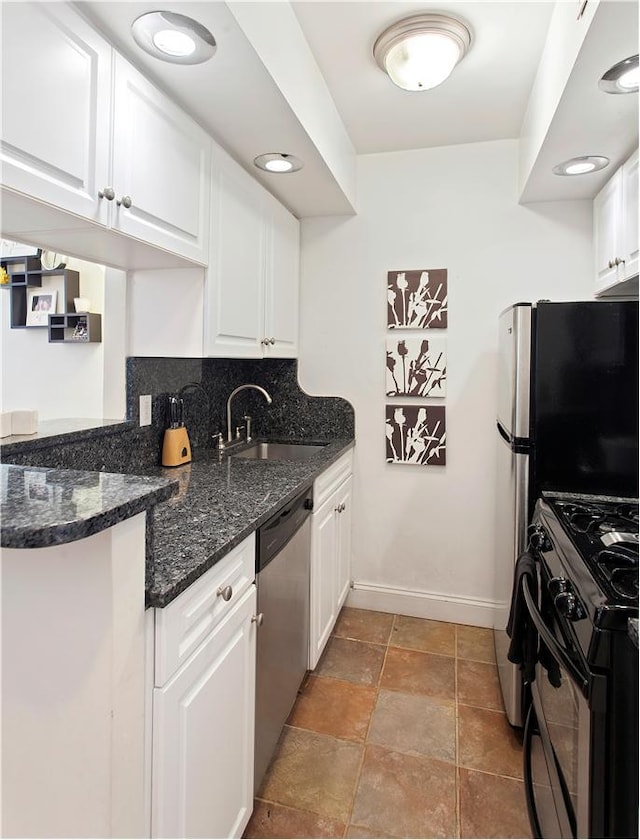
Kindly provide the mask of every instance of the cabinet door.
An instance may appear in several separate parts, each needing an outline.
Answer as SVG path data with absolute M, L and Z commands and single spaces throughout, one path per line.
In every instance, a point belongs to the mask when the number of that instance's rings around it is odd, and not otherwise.
M 337 618 L 336 603 L 336 565 L 338 532 L 337 523 L 337 493 L 334 493 L 312 517 L 310 596 L 310 669 L 315 668 Z
M 192 657 L 165 686 L 154 690 L 153 728 L 152 833 L 153 837 L 210 838 L 240 837 L 252 812 L 253 794 L 255 671 L 256 633 L 252 619 L 256 608 L 256 590 L 253 584 L 233 611 L 226 616 Z
M 624 255 L 625 262 L 622 267 L 624 279 L 638 274 L 638 267 L 639 236 L 638 225 L 639 221 L 638 208 L 638 151 L 636 151 L 623 167 L 623 195 L 624 199 L 623 214 L 623 226 Z
M 593 205 L 594 213 L 594 241 L 596 265 L 596 292 L 607 287 L 616 281 L 618 272 L 617 265 L 611 263 L 622 256 L 621 230 L 622 214 L 622 172 L 620 168 L 594 199 Z
M 98 199 L 98 192 L 109 185 L 111 47 L 71 7 L 61 3 L 4 3 L 2 9 L 2 183 L 7 187 L 86 218 L 107 224 L 108 201 Z
M 336 618 L 347 597 L 351 582 L 351 538 L 352 516 L 352 479 L 350 476 L 341 486 L 337 493 L 338 521 L 337 519 L 338 529 L 336 571 Z
M 205 307 L 205 354 L 210 356 L 249 357 L 263 357 L 264 322 L 265 227 L 264 210 L 264 191 L 242 168 L 220 151 L 216 151 L 213 161 L 211 243 Z
M 270 342 L 265 348 L 265 355 L 270 357 L 285 358 L 296 358 L 298 351 L 298 328 L 300 228 L 298 220 L 273 197 L 267 196 L 268 203 L 269 249 L 267 260 L 265 295 L 265 336 Z
M 115 56 L 113 172 L 113 187 L 116 193 L 113 209 L 112 225 L 120 231 L 205 265 L 208 257 L 211 139 L 196 123 L 120 56 Z M 126 196 L 131 201 L 130 207 L 121 202 Z

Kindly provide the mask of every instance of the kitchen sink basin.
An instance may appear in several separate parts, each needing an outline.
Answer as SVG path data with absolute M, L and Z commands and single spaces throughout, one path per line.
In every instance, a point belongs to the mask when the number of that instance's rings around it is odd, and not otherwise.
M 243 451 L 237 453 L 232 457 L 263 460 L 305 460 L 311 457 L 323 448 L 323 444 L 318 445 L 287 443 L 264 442 L 258 443 Z

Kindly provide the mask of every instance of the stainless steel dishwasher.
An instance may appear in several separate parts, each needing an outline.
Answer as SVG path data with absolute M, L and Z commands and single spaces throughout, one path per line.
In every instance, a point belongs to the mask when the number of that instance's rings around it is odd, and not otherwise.
M 258 614 L 260 618 L 257 640 L 254 788 L 257 793 L 278 741 L 280 734 L 297 696 L 297 692 L 307 670 L 309 641 L 310 514 L 313 507 L 312 488 L 308 488 L 266 522 L 257 532 L 256 573 Z

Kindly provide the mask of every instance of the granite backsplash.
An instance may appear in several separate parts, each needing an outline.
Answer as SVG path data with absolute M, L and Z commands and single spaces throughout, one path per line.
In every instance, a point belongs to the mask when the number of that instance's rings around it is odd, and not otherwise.
M 185 423 L 191 442 L 194 460 L 213 445 L 212 436 L 220 431 L 226 436 L 226 401 L 235 387 L 250 383 L 262 386 L 273 398 L 269 406 L 260 393 L 249 389 L 234 397 L 232 428 L 243 424 L 242 415 L 249 414 L 252 419 L 252 436 L 274 439 L 323 442 L 341 438 L 353 438 L 355 433 L 354 410 L 347 400 L 335 397 L 312 397 L 302 391 L 297 380 L 298 360 L 193 359 L 132 357 L 127 359 L 127 419 L 132 425 L 106 431 L 99 429 L 63 440 L 53 438 L 50 447 L 42 440 L 32 446 L 0 447 L 1 460 L 7 463 L 85 470 L 134 473 L 159 464 L 164 430 L 168 424 L 168 397 L 174 395 L 183 397 Z M 139 428 L 139 395 L 152 395 L 152 425 Z

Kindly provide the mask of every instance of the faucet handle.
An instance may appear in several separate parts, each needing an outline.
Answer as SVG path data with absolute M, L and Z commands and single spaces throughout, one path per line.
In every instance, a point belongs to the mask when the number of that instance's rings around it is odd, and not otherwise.
M 245 438 L 247 442 L 250 442 L 252 438 L 251 435 L 251 423 L 252 419 L 250 415 L 245 414 L 242 418 L 245 422 L 246 431 Z
M 222 431 L 212 435 L 212 438 L 215 442 L 216 450 L 220 451 L 224 449 L 224 443 Z
M 241 426 L 237 426 L 235 432 L 235 439 L 240 441 L 241 437 L 241 430 L 245 428 L 244 424 Z

